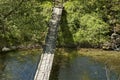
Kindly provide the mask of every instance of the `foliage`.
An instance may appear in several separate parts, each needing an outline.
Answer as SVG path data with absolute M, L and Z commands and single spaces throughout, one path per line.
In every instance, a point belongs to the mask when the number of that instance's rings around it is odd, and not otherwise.
M 97 45 L 104 42 L 108 40 L 110 36 L 113 31 L 113 27 L 116 27 L 116 30 L 119 34 L 120 32 L 120 9 L 119 0 L 88 0 L 90 1 L 84 0 L 64 0 L 64 5 L 63 3 L 64 9 L 61 21 L 61 23 L 58 35 L 58 45 L 67 45 L 72 46 L 79 43 L 88 43 L 91 45 Z M 30 43 L 40 43 L 44 41 L 46 35 L 48 23 L 52 13 L 52 9 L 53 3 L 52 5 L 52 0 L 0 0 L 0 47 L 2 46 L 21 45 L 19 44 Z
M 22 0 L 21 1 L 19 0 L 18 1 L 14 0 L 11 1 L 7 0 L 8 1 L 1 0 L 1 2 L 0 6 L 3 6 L 0 8 L 1 12 L 0 21 L 3 22 L 1 28 L 0 33 L 1 31 L 1 35 L 0 35 L 2 39 L 1 40 L 1 41 L 5 41 L 7 43 L 4 45 L 9 44 L 6 46 L 11 45 L 15 45 L 22 44 L 26 42 L 32 41 L 33 42 L 41 42 L 44 38 L 42 37 L 45 37 L 45 33 L 47 28 L 47 23 L 50 17 L 49 11 L 50 13 L 51 11 L 51 2 L 42 2 L 42 3 L 35 0 L 28 1 Z M 18 6 L 17 7 L 15 6 L 16 4 Z M 7 13 L 7 17 L 5 17 L 6 15 Z M 3 30 L 3 26 L 4 24 L 4 28 Z M 20 5 L 19 8 L 18 5 L 19 5 Z
M 87 14 L 81 17 L 80 22 L 81 26 L 77 32 L 76 32 L 74 36 L 75 36 L 75 40 L 80 43 L 85 42 L 86 42 L 92 45 L 99 45 L 99 43 L 103 43 L 104 42 L 108 39 L 106 35 L 104 34 L 107 34 L 109 30 L 108 28 L 109 28 L 108 24 L 107 24 L 100 19 L 100 18 L 95 15 L 92 14 L 94 13 L 90 14 Z
M 68 42 L 74 43 L 75 44 L 79 43 L 87 46 L 88 44 L 93 46 L 95 45 L 99 45 L 109 40 L 111 34 L 113 31 L 113 27 L 117 27 L 117 32 L 119 28 L 119 17 L 113 17 L 115 16 L 119 16 L 119 13 L 120 9 L 118 5 L 113 5 L 115 4 L 119 4 L 119 1 L 112 0 L 112 2 L 111 2 L 107 0 L 100 0 L 102 1 L 94 0 L 88 0 L 90 1 L 82 0 L 69 0 L 64 3 L 64 7 L 66 12 L 66 19 L 67 19 L 66 23 L 62 22 L 65 28 L 67 24 L 68 27 L 66 29 L 70 29 L 69 30 L 71 33 L 70 32 L 69 35 L 73 35 L 70 37 L 68 35 L 68 31 L 65 30 L 66 36 L 67 40 L 61 40 L 62 42 L 65 41 L 66 44 L 68 44 Z M 109 12 L 113 13 L 112 15 L 108 15 L 110 14 Z M 111 8 L 108 7 L 110 4 Z M 112 18 L 108 18 L 108 16 L 110 17 Z M 73 40 L 70 38 L 72 37 L 73 39 Z M 112 23 L 109 22 L 112 21 Z M 62 35 L 61 38 L 63 38 Z

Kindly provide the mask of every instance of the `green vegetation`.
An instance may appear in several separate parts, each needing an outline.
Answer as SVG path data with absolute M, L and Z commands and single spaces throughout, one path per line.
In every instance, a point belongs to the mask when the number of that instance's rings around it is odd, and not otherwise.
M 88 0 L 90 1 L 84 0 L 65 0 L 63 6 L 64 4 L 64 9 L 61 22 L 57 43 L 58 46 L 70 46 L 83 44 L 86 46 L 93 46 L 91 47 L 97 46 L 105 42 L 109 39 L 109 34 L 110 36 L 113 31 L 113 27 L 116 27 L 117 32 L 120 33 L 119 31 L 120 25 L 120 9 L 119 0 Z M 44 41 L 47 31 L 48 26 L 48 22 L 51 16 L 53 4 L 52 5 L 52 0 L 0 0 L 0 49 L 4 46 L 13 46 L 33 44 L 39 43 L 38 44 L 44 43 Z
M 13 1 L 5 0 L 1 0 L 0 3 L 0 34 L 0 46 L 8 46 L 24 44 L 29 43 L 40 43 L 44 38 L 46 33 L 45 33 L 47 29 L 47 23 L 49 19 L 51 12 L 51 3 L 49 2 L 45 2 L 34 0 L 26 1 L 28 0 L 11 0 Z

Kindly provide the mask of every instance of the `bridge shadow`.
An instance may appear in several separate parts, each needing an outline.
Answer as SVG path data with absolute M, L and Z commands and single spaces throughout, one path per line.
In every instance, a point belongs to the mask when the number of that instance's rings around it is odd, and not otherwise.
M 2 72 L 4 72 L 6 65 L 5 66 L 6 57 L 6 53 L 2 53 L 4 54 L 0 53 L 0 77 L 2 74 Z
M 73 48 L 75 47 L 73 36 L 68 25 L 67 17 L 67 13 L 64 8 L 63 11 L 61 18 L 60 29 L 59 35 L 60 34 L 58 37 L 58 41 L 57 39 L 58 43 L 58 46 L 62 47 Z
M 60 47 L 65 48 L 63 49 L 59 49 L 61 50 L 57 49 L 55 55 L 56 53 L 55 58 L 53 64 L 53 65 L 51 73 L 52 73 L 50 76 L 50 80 L 59 80 L 59 71 L 60 73 L 61 64 L 63 63 L 64 59 L 68 60 L 70 59 L 66 57 L 65 59 L 62 54 L 64 54 L 64 52 L 70 53 L 73 52 L 73 47 L 75 52 L 73 53 L 77 53 L 77 49 L 75 44 L 74 41 L 73 36 L 69 28 L 67 18 L 67 13 L 63 8 L 63 12 L 61 17 L 60 30 L 58 31 L 61 31 L 57 34 L 59 34 L 57 40 L 57 46 Z
M 60 49 L 62 48 L 58 49 L 58 47 L 55 52 L 55 55 L 52 68 L 50 76 L 50 80 L 59 80 L 60 72 L 60 70 L 64 67 L 66 67 L 62 65 L 64 65 L 69 66 L 71 59 L 75 58 L 75 56 L 79 56 L 75 53 L 77 53 L 77 51 L 72 49 L 73 48 L 66 48 L 68 49 L 64 48 L 66 49 Z

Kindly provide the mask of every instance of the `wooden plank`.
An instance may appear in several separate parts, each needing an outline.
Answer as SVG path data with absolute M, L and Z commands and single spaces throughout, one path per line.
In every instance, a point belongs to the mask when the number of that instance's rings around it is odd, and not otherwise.
M 34 78 L 34 80 L 49 80 L 50 73 L 52 68 L 53 58 L 54 58 L 54 54 L 50 54 L 46 53 L 44 54 L 42 54 L 40 62 L 38 66 L 38 68 L 36 74 Z

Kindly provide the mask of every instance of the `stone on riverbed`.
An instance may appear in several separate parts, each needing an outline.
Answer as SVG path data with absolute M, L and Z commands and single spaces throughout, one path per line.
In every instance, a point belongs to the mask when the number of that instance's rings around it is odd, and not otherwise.
M 2 51 L 10 51 L 12 49 L 5 47 L 4 48 L 3 46 Z

